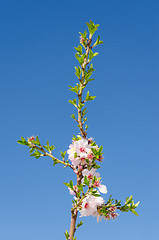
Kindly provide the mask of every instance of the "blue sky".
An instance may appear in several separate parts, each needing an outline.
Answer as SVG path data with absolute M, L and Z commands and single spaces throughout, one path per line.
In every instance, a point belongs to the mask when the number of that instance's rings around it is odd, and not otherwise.
M 96 223 L 96 219 L 92 217 L 83 218 L 84 225 L 77 233 L 77 239 L 88 240 L 102 239 L 117 240 L 136 239 L 155 240 L 159 238 L 158 223 L 158 205 L 159 194 L 158 190 L 159 174 L 158 152 L 159 134 L 159 99 L 158 95 L 159 89 L 159 73 L 158 69 L 159 59 L 159 33 L 158 29 L 159 19 L 158 14 L 159 6 L 158 1 L 143 0 L 139 1 L 119 1 L 115 0 L 109 1 L 100 0 L 84 1 L 31 1 L 7 0 L 0 3 L 0 75 L 1 85 L 0 89 L 1 135 L 0 141 L 1 151 L 0 184 L 0 240 L 41 240 L 64 239 L 63 232 L 69 228 L 70 219 L 71 197 L 63 183 L 69 181 L 73 175 L 69 169 L 64 169 L 60 166 L 53 167 L 51 160 L 46 158 L 35 159 L 30 157 L 27 148 L 17 144 L 17 140 L 22 136 L 27 137 L 38 134 L 43 144 L 48 140 L 55 145 L 55 156 L 60 157 L 59 151 L 67 150 L 73 134 L 77 134 L 78 130 L 70 115 L 76 111 L 67 101 L 76 95 L 68 91 L 68 85 L 74 84 L 77 80 L 74 74 L 74 68 L 77 64 L 74 47 L 79 43 L 79 31 L 83 32 L 86 27 L 85 23 L 90 20 L 100 24 L 98 33 L 105 44 L 98 47 L 99 54 L 94 61 L 95 70 L 94 74 L 95 80 L 87 87 L 91 94 L 97 96 L 96 100 L 88 104 L 88 136 L 93 137 L 99 145 L 103 145 L 105 158 L 100 171 L 103 182 L 108 188 L 107 200 L 110 194 L 123 201 L 128 196 L 133 195 L 135 201 L 141 200 L 141 204 L 138 209 L 139 218 L 130 213 L 120 213 L 116 221 Z

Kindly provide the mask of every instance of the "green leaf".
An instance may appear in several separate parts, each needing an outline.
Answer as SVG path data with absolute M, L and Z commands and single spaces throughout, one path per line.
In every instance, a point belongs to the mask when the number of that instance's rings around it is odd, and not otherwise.
M 88 27 L 90 35 L 90 39 L 91 38 L 97 29 L 99 25 L 100 24 L 96 24 L 96 26 L 90 19 L 90 23 L 86 23 Z
M 40 145 L 39 137 L 37 135 L 36 138 L 36 142 Z
M 87 117 L 83 119 L 83 124 L 87 121 Z
M 60 151 L 62 159 L 63 158 L 64 160 L 65 157 L 66 151 L 64 152 Z
M 100 197 L 101 196 L 100 193 L 96 193 L 96 194 L 93 193 L 92 195 L 96 197 Z
M 132 194 L 130 197 L 126 199 L 126 204 L 125 202 L 126 205 L 130 203 L 131 203 L 131 202 L 133 198 Z
M 57 163 L 58 165 L 58 161 L 56 160 L 55 159 L 53 165 L 54 167 Z
M 66 239 L 67 240 L 69 239 L 69 234 L 67 230 L 66 230 L 65 234 L 64 232 Z
M 34 150 L 34 148 L 31 148 L 30 151 L 30 155 Z
M 139 216 L 137 212 L 133 209 L 130 210 L 130 211 L 137 216 Z
M 80 192 L 81 190 L 83 193 L 83 185 L 81 184 L 79 185 L 77 185 L 77 186 Z
M 87 33 L 86 29 L 84 33 L 79 32 L 80 35 L 86 40 Z
M 100 146 L 99 150 L 99 154 L 102 154 L 103 146 Z
M 77 52 L 75 55 L 75 56 L 78 61 L 80 64 L 81 66 L 83 64 L 85 56 L 87 55 L 85 54 L 81 55 L 81 58 Z
M 97 52 L 96 51 L 93 55 L 94 58 L 96 56 L 100 53 Z
M 24 145 L 29 146 L 29 143 L 24 139 L 26 138 L 21 137 L 21 140 L 18 140 L 17 143 Z
M 79 88 L 79 83 L 78 85 L 73 87 L 69 85 L 70 89 L 68 90 L 75 92 L 77 94 L 78 94 Z
M 65 182 L 63 184 L 67 186 L 68 188 L 70 185 L 70 184 Z
M 97 97 L 95 96 L 91 96 L 90 97 L 89 92 L 88 90 L 86 97 L 86 99 L 84 100 L 89 101 L 93 100 Z
M 85 105 L 83 103 L 79 102 L 79 104 L 78 108 L 81 109 L 83 109 L 81 108 Z
M 70 103 L 76 107 L 77 106 L 76 103 L 77 105 L 77 100 L 75 99 L 71 100 L 69 100 L 69 104 Z
M 86 176 L 85 175 L 83 184 L 87 185 L 88 186 L 89 186 L 90 180 L 86 178 L 88 177 Z
M 83 71 L 81 69 L 78 65 L 78 69 L 77 67 L 75 67 L 76 73 L 75 71 L 76 76 L 80 79 L 81 72 Z
M 77 196 L 77 198 L 80 198 L 81 192 L 79 191 L 80 192 L 76 192 Z
M 85 128 L 86 130 L 86 132 L 89 126 L 86 124 Z
M 18 140 L 17 143 L 28 146 L 30 144 L 27 144 L 24 142 L 20 140 Z
M 86 81 L 91 77 L 92 73 L 93 72 L 87 72 L 87 74 L 85 76 Z
M 89 91 L 87 91 L 86 100 L 89 98 Z
M 135 208 L 138 207 L 138 206 L 140 202 L 139 200 L 134 206 Z
M 75 48 L 80 55 L 82 55 L 82 46 L 80 45 L 76 48 L 75 46 Z
M 83 225 L 83 222 L 81 220 L 80 223 L 78 223 L 76 228 L 78 228 Z
M 75 115 L 73 114 L 72 113 L 71 118 L 72 118 L 76 121 Z
M 81 136 L 79 135 L 77 135 L 77 138 L 74 134 L 72 140 L 77 141 L 81 139 Z
M 82 112 L 82 116 L 83 118 L 86 114 L 87 113 L 89 112 L 85 110 L 87 110 L 85 107 Z
M 34 156 L 37 160 L 41 155 L 41 154 L 36 148 L 34 152 L 34 153 L 31 154 L 31 156 Z
M 70 187 L 73 191 L 73 182 L 74 181 L 70 180 Z
M 26 141 L 25 138 L 21 137 L 21 139 L 24 143 Z
M 68 183 L 64 182 L 63 184 L 65 185 L 72 190 L 73 190 L 73 182 L 74 181 L 70 180 L 70 183 Z
M 88 72 L 87 70 L 88 73 L 91 72 L 95 71 L 95 69 L 93 69 L 93 65 L 92 62 L 89 68 L 88 66 Z
M 51 147 L 50 145 L 50 152 L 56 148 L 52 145 Z
M 55 148 L 54 145 L 51 145 L 50 147 L 49 142 L 47 139 L 46 146 L 43 145 L 43 149 L 44 148 L 49 152 L 51 153 Z
M 43 145 L 43 149 L 44 147 L 48 152 L 50 149 L 50 147 L 46 146 Z
M 94 51 L 90 50 L 89 55 L 89 60 L 92 60 L 93 58 L 93 52 Z
M 95 79 L 87 79 L 86 82 L 87 83 L 94 80 Z
M 91 148 L 91 149 L 95 156 L 97 153 L 98 153 L 96 149 L 95 148 Z
M 100 40 L 100 36 L 99 35 L 96 41 L 93 46 L 94 47 L 100 44 L 103 44 L 103 41 Z
M 91 51 L 90 49 L 89 56 L 89 57 L 90 62 L 93 58 L 94 57 L 98 55 L 98 52 L 93 53 L 92 49 Z
M 98 169 L 102 167 L 101 166 L 95 163 L 92 165 L 92 168 Z
M 94 175 L 92 182 L 93 185 L 94 183 L 97 179 L 96 175 L 95 177 Z

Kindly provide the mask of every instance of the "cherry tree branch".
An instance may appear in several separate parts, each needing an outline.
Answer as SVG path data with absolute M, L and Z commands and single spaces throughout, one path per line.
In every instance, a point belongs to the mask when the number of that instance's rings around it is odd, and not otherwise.
M 82 118 L 81 109 L 81 105 L 83 104 L 82 100 L 83 88 L 85 85 L 85 70 L 88 63 L 88 59 L 89 53 L 91 46 L 90 48 L 92 40 L 91 38 L 92 38 L 91 36 L 88 40 L 87 45 L 85 49 L 86 49 L 86 55 L 84 59 L 84 61 L 82 67 L 82 78 L 80 82 L 80 90 L 78 94 L 78 119 L 79 127 L 81 134 L 83 138 L 86 138 L 87 134 L 86 130 L 85 132 L 83 128 Z
M 43 147 L 39 147 L 34 144 L 33 143 L 32 148 L 33 148 L 38 150 L 42 152 L 43 154 L 40 155 L 43 156 L 47 156 L 52 158 L 52 160 L 56 161 L 58 163 L 65 165 L 65 167 L 69 167 L 74 170 L 76 169 L 73 167 L 74 166 L 69 163 L 61 160 L 60 160 L 57 158 L 53 156 L 51 152 L 49 153 L 45 151 Z

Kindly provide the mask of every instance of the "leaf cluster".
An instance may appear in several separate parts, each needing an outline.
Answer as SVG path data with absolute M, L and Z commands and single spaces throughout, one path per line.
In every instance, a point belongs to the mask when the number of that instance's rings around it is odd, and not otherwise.
M 51 145 L 50 147 L 49 142 L 48 140 L 45 146 L 44 144 L 43 146 L 50 154 L 55 148 L 54 145 Z
M 67 230 L 66 230 L 65 234 L 64 232 L 66 239 L 67 240 L 69 240 L 69 234 Z M 72 237 L 72 240 L 77 240 L 77 237 L 73 238 L 75 237 Z
M 96 159 L 99 160 L 101 155 L 103 155 L 102 150 L 103 150 L 103 146 L 99 146 L 101 147 L 99 149 L 93 148 L 91 148 L 92 151 Z
M 42 156 L 46 156 L 46 151 L 44 150 L 46 150 L 51 154 L 54 149 L 55 149 L 54 145 L 49 145 L 49 141 L 47 141 L 46 145 L 44 145 L 42 146 L 41 144 L 38 136 L 35 137 L 37 138 L 31 139 L 29 137 L 27 141 L 24 137 L 21 137 L 21 140 L 16 141 L 20 144 L 28 146 L 30 149 L 30 156 L 34 156 L 37 159 Z
M 97 24 L 95 25 L 90 19 L 90 23 L 86 23 L 89 31 L 90 37 L 94 35 L 92 34 L 94 34 L 97 29 L 98 31 L 99 24 Z
M 82 126 L 86 123 L 87 119 L 88 118 L 84 118 L 85 114 L 81 114 L 81 118 L 79 118 L 79 113 L 85 105 L 85 102 L 90 101 L 95 99 L 95 96 L 91 96 L 89 91 L 88 90 L 84 100 L 82 100 L 82 95 L 83 91 L 89 82 L 94 80 L 92 77 L 91 79 L 92 73 L 95 69 L 93 67 L 92 63 L 89 65 L 93 58 L 98 55 L 98 52 L 93 52 L 93 48 L 98 45 L 103 43 L 104 42 L 100 40 L 100 36 L 99 35 L 97 39 L 93 45 L 91 45 L 92 43 L 92 37 L 98 28 L 99 24 L 94 24 L 91 20 L 90 23 L 87 23 L 88 28 L 89 32 L 89 37 L 87 37 L 87 30 L 83 33 L 80 32 L 80 43 L 76 48 L 75 46 L 76 51 L 75 56 L 79 63 L 79 66 L 75 67 L 75 74 L 80 82 L 75 85 L 76 86 L 69 86 L 71 91 L 77 94 L 78 98 L 78 99 L 69 100 L 69 104 L 70 103 L 75 106 L 78 110 L 78 120 L 75 115 L 76 114 L 72 114 L 71 116 L 78 124 L 77 126 L 79 127 L 82 134 L 85 136 L 88 128 L 88 125 L 85 126 L 85 134 Z
M 29 146 L 29 143 L 24 139 L 26 138 L 21 137 L 21 140 L 18 140 L 17 143 L 24 145 Z
M 138 213 L 133 209 L 137 208 L 140 202 L 140 201 L 135 204 L 133 200 L 133 196 L 131 194 L 131 196 L 126 198 L 126 201 L 124 205 L 122 207 L 121 204 L 121 200 L 119 200 L 119 201 L 115 199 L 115 200 L 111 197 L 113 196 L 110 196 L 108 202 L 104 205 L 103 209 L 104 207 L 106 211 L 111 207 L 113 206 L 118 207 L 116 208 L 123 212 L 126 212 L 130 211 L 137 216 L 138 216 Z
M 73 187 L 73 182 L 74 181 L 70 180 L 70 183 L 63 182 L 65 183 L 62 183 L 72 190 L 74 190 Z
M 133 209 L 136 209 L 138 206 L 140 202 L 139 200 L 136 204 L 135 204 L 133 200 L 133 196 L 131 194 L 131 196 L 126 198 L 126 200 L 125 205 L 120 208 L 120 209 L 122 212 L 126 212 L 130 211 L 137 216 L 138 216 L 138 213 Z

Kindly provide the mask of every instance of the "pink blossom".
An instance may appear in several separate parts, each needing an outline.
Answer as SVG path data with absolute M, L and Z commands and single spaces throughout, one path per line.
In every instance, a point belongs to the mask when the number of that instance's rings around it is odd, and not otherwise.
M 93 156 L 93 155 L 94 154 L 90 153 L 87 155 L 87 159 L 92 160 Z
M 83 170 L 83 166 L 81 165 L 79 165 L 79 169 L 82 170 Z
M 83 43 L 85 40 L 81 35 L 80 38 L 80 43 Z
M 113 212 L 112 214 L 111 212 L 111 216 L 114 220 L 116 218 L 118 214 Z
M 30 136 L 32 137 L 28 138 L 28 142 L 29 141 L 35 140 L 35 137 L 34 136 Z

